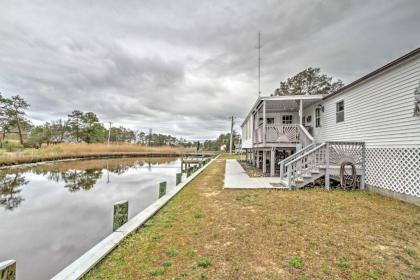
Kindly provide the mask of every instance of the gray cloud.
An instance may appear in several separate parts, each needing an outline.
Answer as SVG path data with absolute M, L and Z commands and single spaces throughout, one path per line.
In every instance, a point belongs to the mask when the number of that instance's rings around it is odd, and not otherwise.
M 327 73 L 348 82 L 419 46 L 420 40 L 418 36 L 420 1 L 273 1 L 261 1 L 214 1 L 200 3 L 196 1 L 105 1 L 95 3 L 88 1 L 19 1 L 1 2 L 0 8 L 0 91 L 7 95 L 19 93 L 32 104 L 29 115 L 35 122 L 64 117 L 73 109 L 96 112 L 103 121 L 108 121 L 138 129 L 152 128 L 156 131 L 196 139 L 212 138 L 229 129 L 228 116 L 237 115 L 239 124 L 256 98 L 257 31 L 262 31 L 262 94 L 270 94 L 280 81 L 309 66 L 319 66 Z

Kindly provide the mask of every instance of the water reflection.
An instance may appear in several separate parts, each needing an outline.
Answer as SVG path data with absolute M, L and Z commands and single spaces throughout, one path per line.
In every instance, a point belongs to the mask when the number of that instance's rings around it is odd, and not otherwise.
M 27 184 L 28 182 L 20 173 L 8 174 L 5 171 L 0 174 L 0 205 L 4 207 L 7 210 L 12 210 L 20 205 L 24 198 L 20 195 L 23 185 Z
M 7 210 L 12 210 L 16 208 L 25 200 L 20 194 L 23 186 L 29 183 L 22 174 L 29 172 L 39 175 L 43 175 L 47 180 L 58 183 L 63 182 L 65 183 L 64 187 L 71 192 L 77 192 L 81 190 L 88 191 L 92 189 L 106 171 L 107 177 L 107 183 L 110 183 L 110 173 L 118 175 L 122 175 L 130 169 L 137 169 L 145 167 L 150 171 L 153 166 L 172 162 L 175 158 L 150 158 L 146 159 L 126 158 L 119 158 L 115 159 L 104 159 L 80 161 L 73 161 L 28 167 L 16 168 L 0 170 L 0 205 Z
M 129 218 L 142 211 L 159 198 L 159 182 L 168 181 L 168 192 L 175 188 L 175 175 L 180 169 L 180 158 L 117 158 L 66 162 L 19 168 L 0 169 L 0 260 L 9 259 L 16 259 L 18 264 L 18 280 L 49 279 L 54 275 L 112 232 L 112 224 L 113 204 L 118 201 L 129 200 Z

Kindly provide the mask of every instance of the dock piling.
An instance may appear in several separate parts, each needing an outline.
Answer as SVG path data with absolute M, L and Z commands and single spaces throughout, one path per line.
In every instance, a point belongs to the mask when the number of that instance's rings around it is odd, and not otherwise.
M 114 204 L 113 219 L 113 231 L 117 230 L 120 227 L 128 221 L 128 200 L 123 200 L 125 201 L 121 201 Z
M 162 181 L 159 185 L 159 198 L 160 198 L 166 194 L 166 191 L 167 183 L 165 180 L 163 183 Z
M 176 185 L 179 185 L 181 183 L 182 179 L 182 173 L 176 173 Z

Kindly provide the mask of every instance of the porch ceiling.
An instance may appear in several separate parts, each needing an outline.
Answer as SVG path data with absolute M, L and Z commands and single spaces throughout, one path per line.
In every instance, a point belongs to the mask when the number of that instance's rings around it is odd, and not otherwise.
M 266 100 L 266 111 L 267 113 L 280 112 L 295 112 L 299 111 L 299 109 L 300 103 L 299 105 L 300 100 Z M 319 102 L 319 100 L 303 100 L 303 108 L 305 108 Z M 261 105 L 260 112 L 262 112 L 262 107 Z

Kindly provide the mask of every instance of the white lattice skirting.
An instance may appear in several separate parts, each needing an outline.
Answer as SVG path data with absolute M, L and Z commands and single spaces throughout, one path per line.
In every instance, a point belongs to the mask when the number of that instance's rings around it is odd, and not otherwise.
M 392 191 L 417 197 L 420 197 L 420 148 L 366 148 L 366 183 L 370 185 Z

